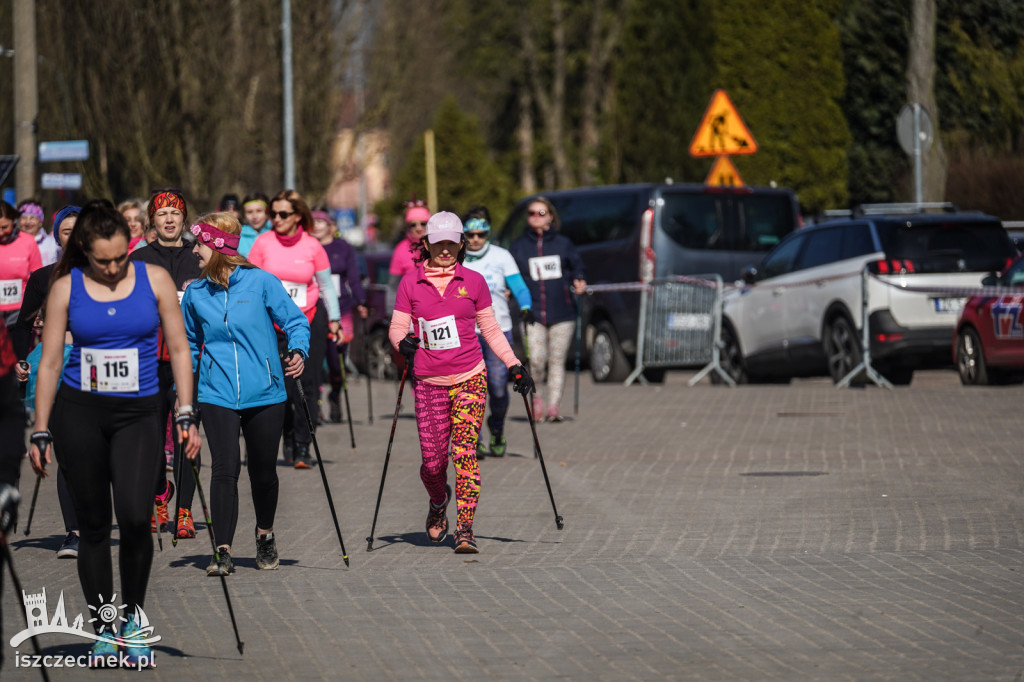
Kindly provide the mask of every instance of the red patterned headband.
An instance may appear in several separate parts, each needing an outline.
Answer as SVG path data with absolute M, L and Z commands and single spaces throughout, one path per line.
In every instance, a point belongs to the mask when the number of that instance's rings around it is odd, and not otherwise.
M 168 207 L 178 209 L 187 217 L 187 211 L 186 204 L 182 195 L 172 190 L 161 192 L 152 197 L 149 204 L 148 211 L 151 223 L 158 209 Z
M 235 234 L 228 233 L 221 230 L 214 226 L 204 222 L 201 222 L 191 226 L 190 230 L 192 234 L 196 236 L 199 242 L 225 255 L 240 255 L 237 250 L 240 240 L 240 236 Z

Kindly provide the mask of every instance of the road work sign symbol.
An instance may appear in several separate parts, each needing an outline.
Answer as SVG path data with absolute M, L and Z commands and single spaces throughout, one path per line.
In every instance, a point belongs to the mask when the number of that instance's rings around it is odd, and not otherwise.
M 728 156 L 719 156 L 712 167 L 705 181 L 706 185 L 729 187 L 742 187 L 744 184 L 738 172 Z
M 724 90 L 717 90 L 713 96 L 690 146 L 690 155 L 696 157 L 706 157 L 724 155 L 754 154 L 757 150 L 757 144 L 735 107 Z

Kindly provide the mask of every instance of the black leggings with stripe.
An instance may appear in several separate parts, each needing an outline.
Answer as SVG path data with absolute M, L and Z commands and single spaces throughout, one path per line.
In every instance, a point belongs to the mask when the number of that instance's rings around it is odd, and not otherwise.
M 153 555 L 153 540 L 150 528 L 150 518 L 153 511 L 153 488 L 163 467 L 159 416 L 160 396 L 122 397 L 90 394 L 61 384 L 50 423 L 55 449 L 60 452 L 59 465 L 65 476 L 74 504 L 80 532 L 78 571 L 87 604 L 95 606 L 108 602 L 114 595 L 111 552 L 111 535 L 113 520 L 116 516 L 119 532 L 119 566 L 122 586 L 116 592 L 126 614 L 134 613 L 136 606 L 143 606 Z

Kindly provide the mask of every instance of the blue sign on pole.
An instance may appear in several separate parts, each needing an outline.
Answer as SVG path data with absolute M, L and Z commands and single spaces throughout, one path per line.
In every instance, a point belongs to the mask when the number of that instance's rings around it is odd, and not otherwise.
M 42 189 L 66 189 L 79 190 L 82 186 L 82 175 L 78 173 L 43 173 L 41 176 L 41 185 Z
M 89 157 L 89 144 L 87 140 L 73 140 L 71 141 L 62 141 L 40 142 L 38 148 L 39 162 L 78 161 L 87 160 Z

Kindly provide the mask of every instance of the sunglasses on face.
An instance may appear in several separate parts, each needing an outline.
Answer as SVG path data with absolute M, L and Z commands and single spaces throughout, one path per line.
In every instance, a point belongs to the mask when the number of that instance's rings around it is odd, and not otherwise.
M 539 210 L 528 210 L 528 216 L 533 217 L 539 216 L 543 217 L 547 215 L 547 212 L 544 208 Z
M 427 223 L 424 221 L 415 221 L 409 222 L 405 226 L 409 229 L 416 227 L 426 227 Z
M 272 211 L 268 214 L 272 217 L 277 217 L 283 220 L 295 215 L 295 212 L 276 211 Z
M 483 232 L 470 232 L 464 234 L 469 239 L 475 239 L 477 238 L 482 239 L 486 239 L 489 233 Z

